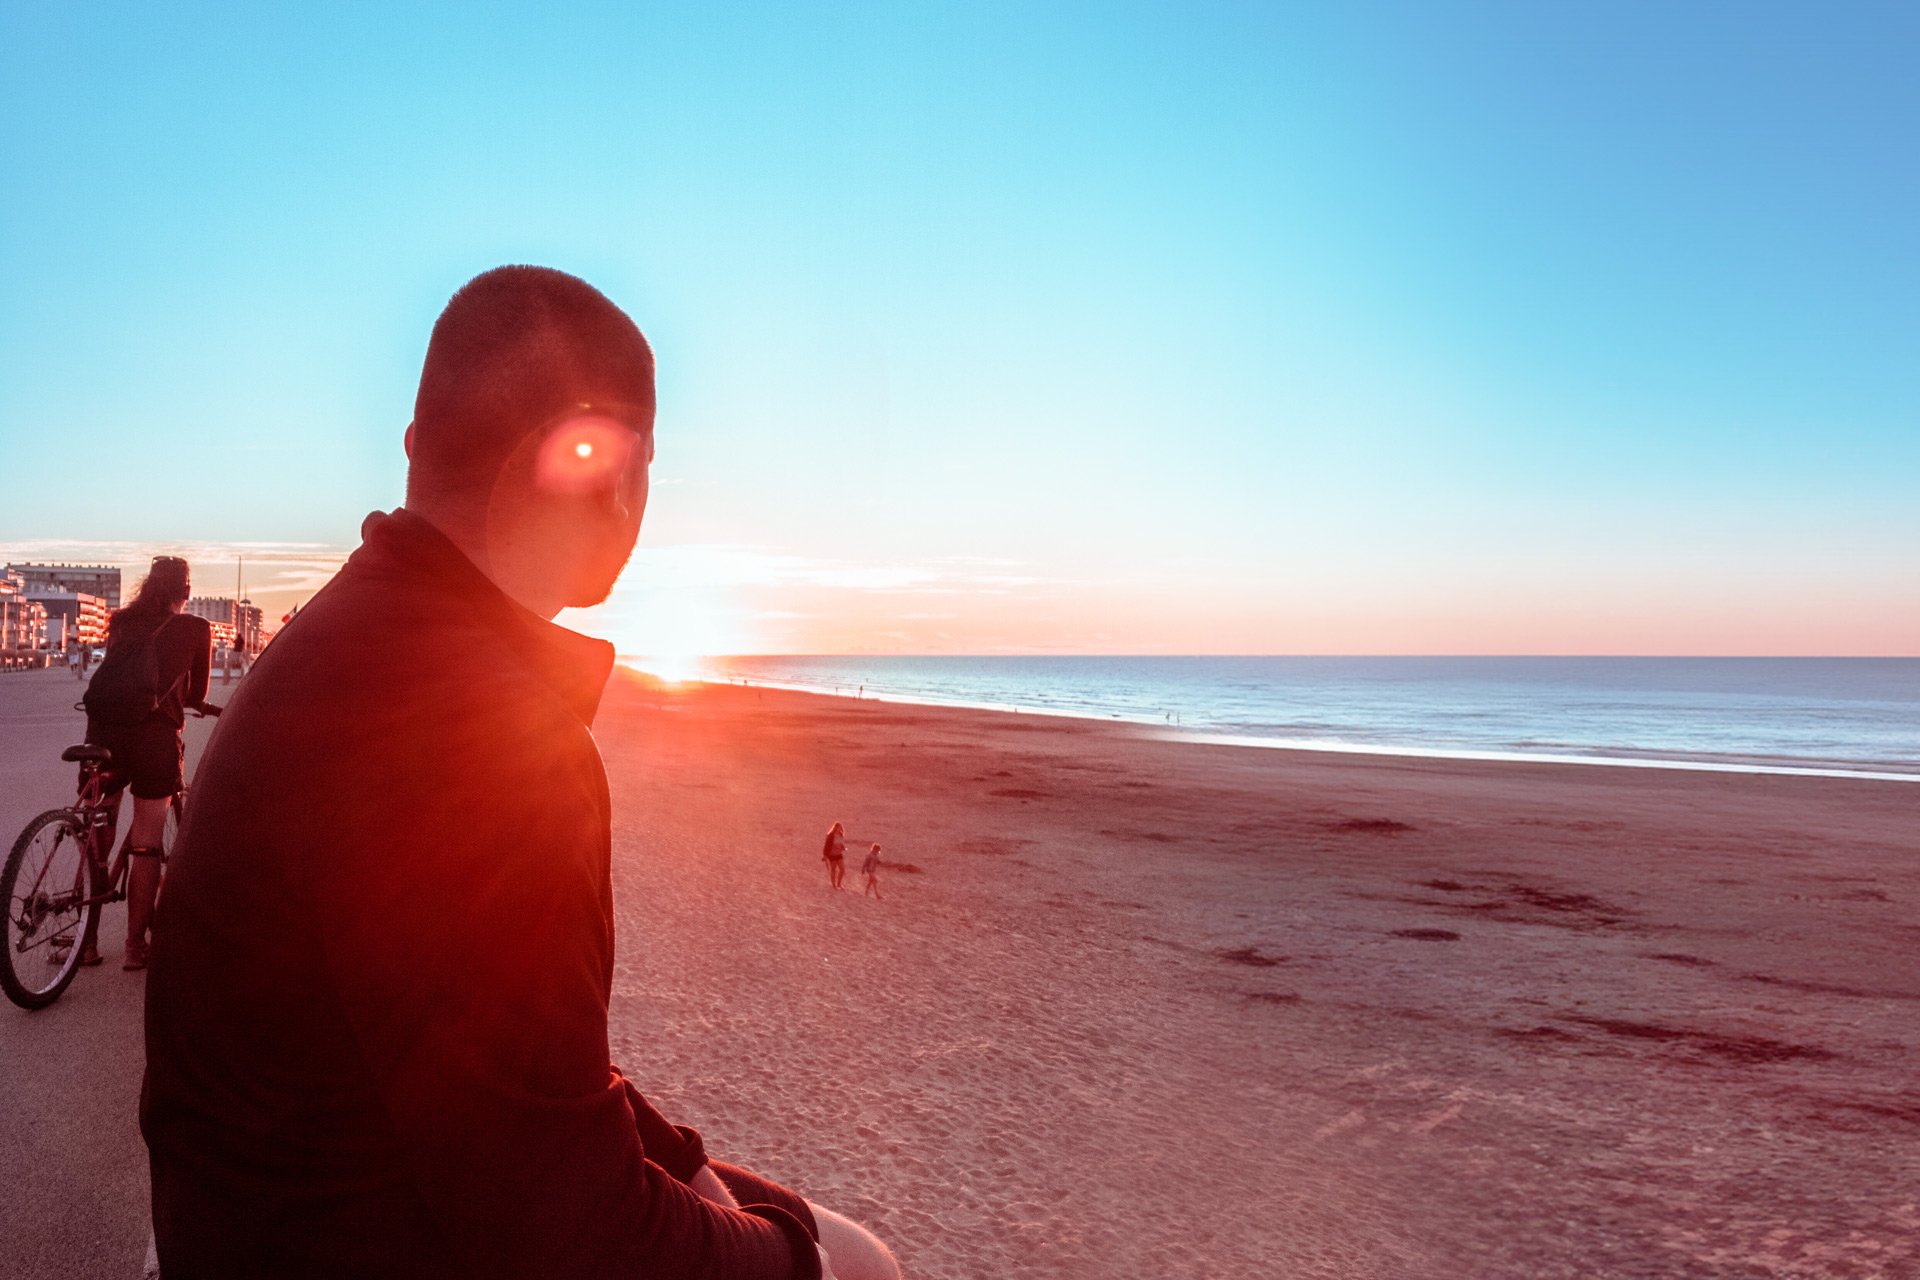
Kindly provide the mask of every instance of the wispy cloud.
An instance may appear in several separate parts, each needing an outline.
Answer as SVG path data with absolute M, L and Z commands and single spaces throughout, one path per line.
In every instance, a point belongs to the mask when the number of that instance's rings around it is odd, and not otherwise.
M 954 556 L 904 562 L 881 560 L 866 561 L 800 556 L 770 546 L 737 544 L 691 544 L 644 549 L 636 553 L 626 579 L 632 586 L 650 588 L 696 587 L 701 588 L 803 587 L 891 593 L 1001 590 L 1064 584 L 1073 580 L 1013 570 L 1028 568 L 1022 562 L 1001 558 Z
M 237 554 L 265 559 L 304 558 L 319 555 L 344 559 L 347 550 L 326 543 L 274 541 L 169 541 L 25 539 L 0 543 L 0 553 L 15 559 L 30 557 L 46 558 L 91 559 L 106 563 L 120 563 L 162 554 L 197 555 L 208 560 L 233 559 Z
M 966 646 L 986 652 L 1001 646 L 999 627 L 1049 613 L 1086 584 L 1082 579 L 1037 572 L 1032 564 L 1013 558 L 962 555 L 912 559 L 802 556 L 770 545 L 717 543 L 641 547 L 608 603 L 591 610 L 569 612 L 561 622 L 614 638 L 624 652 L 837 651 L 859 648 L 923 649 L 956 643 L 946 628 L 962 627 Z M 27 539 L 0 544 L 0 562 L 27 560 L 112 564 L 122 568 L 130 589 L 155 554 L 182 555 L 195 567 L 198 592 L 231 593 L 236 562 L 245 558 L 245 592 L 275 619 L 310 597 L 337 573 L 351 549 L 322 543 L 285 541 L 171 541 Z M 1037 641 L 1028 638 L 1014 647 L 1031 648 Z

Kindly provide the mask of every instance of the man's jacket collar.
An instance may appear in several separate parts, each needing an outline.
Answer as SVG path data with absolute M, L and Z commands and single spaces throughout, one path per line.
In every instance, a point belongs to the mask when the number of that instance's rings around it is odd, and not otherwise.
M 348 562 L 369 571 L 416 577 L 431 589 L 449 595 L 501 637 L 508 651 L 527 664 L 584 723 L 591 723 L 613 665 L 614 647 L 605 641 L 582 635 L 543 619 L 507 596 L 471 562 L 465 554 L 424 518 L 400 507 L 391 513 L 371 512 L 362 523 L 363 543 Z

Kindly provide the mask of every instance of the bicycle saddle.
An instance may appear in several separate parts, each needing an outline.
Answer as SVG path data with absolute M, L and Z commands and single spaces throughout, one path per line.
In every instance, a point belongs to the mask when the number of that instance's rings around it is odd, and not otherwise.
M 66 762 L 94 761 L 104 765 L 110 761 L 111 753 L 106 747 L 88 744 L 83 744 L 67 748 L 62 754 L 61 759 Z

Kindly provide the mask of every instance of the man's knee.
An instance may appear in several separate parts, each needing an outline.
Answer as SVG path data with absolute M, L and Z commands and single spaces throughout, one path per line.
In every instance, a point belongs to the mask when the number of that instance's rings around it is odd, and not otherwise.
M 886 1246 L 866 1229 L 846 1218 L 809 1201 L 819 1232 L 820 1242 L 831 1260 L 836 1280 L 902 1280 L 899 1266 Z

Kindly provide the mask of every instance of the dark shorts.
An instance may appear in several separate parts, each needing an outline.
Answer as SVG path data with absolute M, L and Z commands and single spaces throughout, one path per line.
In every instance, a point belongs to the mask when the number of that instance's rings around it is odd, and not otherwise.
M 771 1205 L 787 1212 L 802 1224 L 817 1242 L 819 1238 L 818 1224 L 804 1198 L 785 1188 L 745 1169 L 710 1159 L 707 1163 L 740 1205 Z
M 123 780 L 136 798 L 151 800 L 169 799 L 183 788 L 183 743 L 181 731 L 165 721 L 149 721 L 133 727 L 89 725 L 88 742 L 107 748 L 112 753 L 111 766 L 113 773 Z

